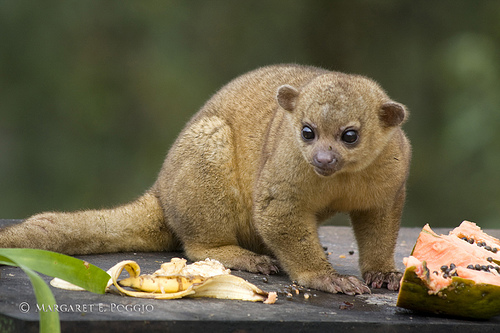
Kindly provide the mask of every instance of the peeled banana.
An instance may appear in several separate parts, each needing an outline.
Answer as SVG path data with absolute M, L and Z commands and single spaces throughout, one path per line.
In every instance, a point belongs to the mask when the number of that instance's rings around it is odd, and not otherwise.
M 192 289 L 195 283 L 199 283 L 202 281 L 198 278 L 190 277 L 184 277 L 184 284 L 181 276 L 177 275 L 165 276 L 153 274 L 154 275 L 140 275 L 140 266 L 134 261 L 129 260 L 120 262 L 107 271 L 111 277 L 109 285 L 113 285 L 123 294 L 134 297 L 160 299 L 174 299 L 183 297 L 193 293 Z M 129 273 L 130 277 L 121 281 L 117 281 L 124 268 Z M 131 287 L 138 291 L 131 291 L 122 287 Z
M 108 291 L 113 284 L 122 294 L 135 297 L 158 299 L 175 299 L 185 297 L 208 297 L 224 299 L 233 299 L 249 301 L 262 301 L 268 304 L 274 303 L 277 296 L 275 292 L 265 292 L 254 285 L 239 277 L 230 274 L 230 270 L 217 261 L 208 259 L 187 265 L 185 259 L 173 258 L 170 262 L 162 264 L 160 269 L 150 275 L 140 275 L 140 266 L 134 261 L 129 260 L 120 262 L 107 271 L 111 278 L 108 284 Z M 61 280 L 54 280 L 50 283 L 56 287 L 67 289 L 71 288 Z M 129 273 L 129 277 L 121 280 L 117 280 L 124 269 Z M 132 288 L 132 290 L 124 288 Z
M 195 283 L 201 283 L 205 280 L 200 277 L 192 277 L 190 278 L 183 276 L 176 275 L 170 276 L 140 275 L 142 276 L 131 277 L 118 281 L 118 284 L 123 287 L 130 287 L 136 290 L 153 293 L 173 293 L 185 290 Z

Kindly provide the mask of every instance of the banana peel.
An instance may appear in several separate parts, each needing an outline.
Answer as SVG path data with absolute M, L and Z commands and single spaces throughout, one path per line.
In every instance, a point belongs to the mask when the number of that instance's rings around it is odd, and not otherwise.
M 208 259 L 187 265 L 185 259 L 173 258 L 170 262 L 162 264 L 160 269 L 152 274 L 140 274 L 140 266 L 134 261 L 128 260 L 120 262 L 108 270 L 111 278 L 108 284 L 108 292 L 112 285 L 121 293 L 129 296 L 152 299 L 176 299 L 184 297 L 208 297 L 222 299 L 232 299 L 257 302 L 261 301 L 267 304 L 275 303 L 277 296 L 275 292 L 265 292 L 254 285 L 239 277 L 230 274 L 230 271 L 217 261 Z M 50 282 L 55 287 L 64 289 L 77 290 L 65 281 L 55 279 Z M 128 272 L 129 277 L 121 280 L 117 280 L 124 269 Z M 124 288 L 132 288 L 132 290 Z

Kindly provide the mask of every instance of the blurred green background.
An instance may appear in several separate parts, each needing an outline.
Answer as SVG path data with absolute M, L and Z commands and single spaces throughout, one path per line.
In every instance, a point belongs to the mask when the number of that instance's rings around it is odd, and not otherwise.
M 484 228 L 500 228 L 500 130 L 500 1 L 411 1 L 407 0 L 353 1 L 46 1 L 0 1 L 0 218 L 23 218 L 40 211 L 107 207 L 131 200 L 143 193 L 155 180 L 167 150 L 186 122 L 209 97 L 231 79 L 249 70 L 268 64 L 293 62 L 369 76 L 380 83 L 392 98 L 408 106 L 412 115 L 405 128 L 413 144 L 413 158 L 403 225 L 421 227 L 425 222 L 435 226 L 455 227 L 464 219 L 471 219 Z M 347 223 L 341 219 L 332 223 Z

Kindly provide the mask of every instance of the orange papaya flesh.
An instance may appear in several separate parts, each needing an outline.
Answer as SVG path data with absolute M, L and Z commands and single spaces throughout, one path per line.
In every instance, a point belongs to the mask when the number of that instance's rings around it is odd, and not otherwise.
M 472 244 L 468 241 L 466 241 L 457 235 L 465 235 L 460 227 L 456 228 L 448 235 L 438 235 L 426 224 L 419 235 L 411 255 L 420 260 L 426 260 L 428 268 L 432 271 L 439 270 L 442 265 L 448 265 L 453 262 L 457 267 L 466 267 L 471 264 L 475 266 L 477 263 L 481 266 L 492 266 L 497 267 L 500 262 L 500 251 L 495 253 L 486 249 L 485 246 L 477 246 L 477 242 Z M 490 236 L 488 246 L 491 248 L 500 248 L 500 241 L 497 239 Z M 477 234 L 467 237 L 469 238 L 477 236 Z M 473 223 L 467 222 L 467 226 Z M 463 226 L 465 222 L 460 225 Z
M 500 265 L 500 240 L 487 234 L 478 227 L 475 223 L 467 221 L 463 221 L 460 226 L 456 228 L 450 232 L 450 237 L 453 235 L 471 244 L 478 246 L 479 248 L 483 248 L 487 252 L 483 251 L 481 252 L 485 255 L 490 256 Z
M 500 254 L 492 250 L 500 247 L 500 241 L 488 235 L 473 223 L 465 221 L 448 235 L 438 235 L 432 231 L 428 225 L 424 226 L 420 234 L 410 257 L 404 259 L 406 269 L 402 280 L 397 302 L 397 306 L 413 310 L 480 319 L 486 319 L 500 314 Z M 468 242 L 472 237 L 473 243 Z

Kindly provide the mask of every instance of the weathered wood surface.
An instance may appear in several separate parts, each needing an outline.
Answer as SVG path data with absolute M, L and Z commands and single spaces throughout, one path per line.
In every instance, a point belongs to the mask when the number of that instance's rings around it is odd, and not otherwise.
M 143 331 L 152 332 L 157 331 L 180 332 L 200 331 L 221 332 L 320 332 L 351 329 L 363 331 L 381 332 L 404 331 L 432 332 L 451 329 L 455 332 L 498 332 L 500 325 L 500 315 L 485 322 L 424 315 L 396 307 L 397 293 L 385 290 L 374 290 L 371 295 L 350 296 L 312 291 L 308 292 L 313 296 L 306 300 L 302 291 L 290 300 L 281 295 L 276 303 L 272 305 L 240 301 L 208 299 L 152 300 L 125 297 L 113 294 L 99 295 L 84 291 L 80 292 L 63 290 L 52 288 L 57 302 L 63 331 L 80 332 L 104 332 L 117 331 L 124 332 Z M 21 332 L 37 332 L 39 315 L 35 298 L 29 279 L 20 269 L 5 266 L 0 268 L 0 331 L 9 328 Z M 328 226 L 320 228 L 320 236 L 332 263 L 340 273 L 359 276 L 357 248 L 350 228 Z M 127 253 L 77 256 L 106 270 L 120 261 L 130 259 L 138 262 L 143 273 L 152 273 L 164 262 L 174 257 L 182 257 L 182 253 Z M 281 291 L 292 283 L 282 274 L 269 276 L 266 283 L 263 275 L 234 271 L 233 273 L 246 279 L 267 291 Z M 402 259 L 410 254 L 420 229 L 416 228 L 403 228 L 400 233 L 396 256 L 399 269 L 403 269 Z M 0 227 L 19 222 L 12 220 L 0 220 Z M 500 238 L 500 230 L 487 230 L 491 234 Z M 343 302 L 352 303 L 352 308 L 342 309 Z M 436 229 L 437 233 L 448 233 L 447 229 Z M 47 282 L 52 278 L 44 277 Z

